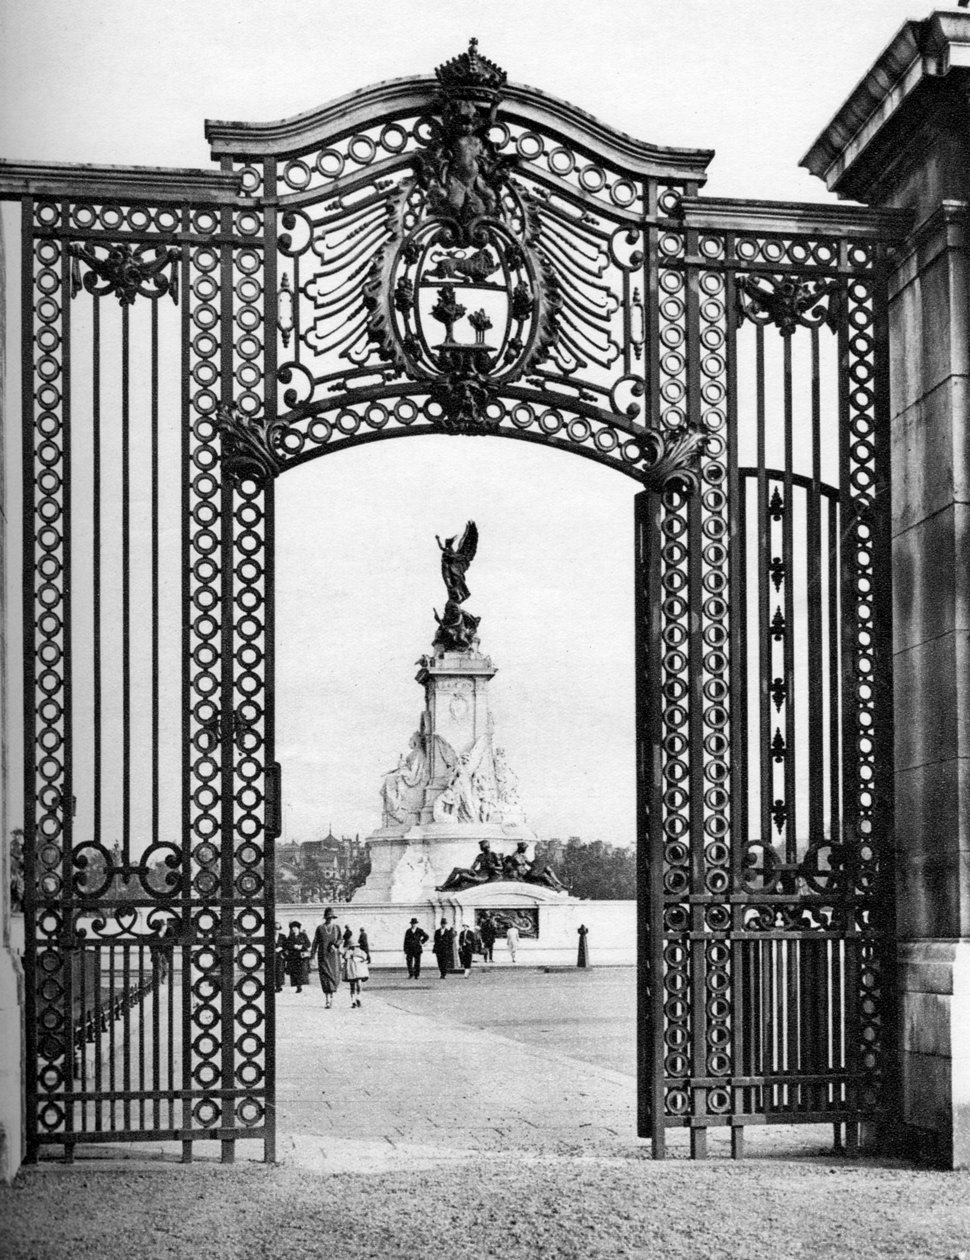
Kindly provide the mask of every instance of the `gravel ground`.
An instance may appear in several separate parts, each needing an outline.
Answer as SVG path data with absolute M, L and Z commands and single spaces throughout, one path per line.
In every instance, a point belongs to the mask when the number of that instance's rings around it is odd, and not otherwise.
M 152 1172 L 33 1171 L 1 1195 L 0 1249 L 7 1260 L 157 1260 L 195 1256 L 249 1260 L 327 1256 L 334 1260 L 434 1258 L 464 1253 L 504 1259 L 634 1257 L 638 1260 L 869 1260 L 873 1257 L 943 1260 L 970 1253 L 966 1176 L 897 1169 L 788 1162 L 692 1165 L 677 1161 L 662 1166 L 643 1159 L 562 1158 L 542 1161 L 486 1156 L 476 1165 L 369 1176 L 337 1175 L 324 1181 L 295 1168 L 164 1167 Z
M 503 1260 L 614 1257 L 667 1260 L 904 1260 L 970 1260 L 970 1175 L 927 1171 L 870 1159 L 850 1161 L 830 1155 L 830 1128 L 748 1129 L 748 1160 L 687 1161 L 685 1133 L 671 1134 L 671 1159 L 657 1164 L 633 1134 L 633 969 L 604 969 L 587 973 L 479 972 L 465 980 L 374 974 L 361 1011 L 352 1011 L 345 995 L 327 1012 L 318 990 L 280 999 L 278 1040 L 280 1165 L 260 1165 L 258 1143 L 243 1143 L 236 1166 L 221 1166 L 201 1143 L 193 1167 L 177 1163 L 177 1147 L 137 1152 L 116 1147 L 109 1160 L 83 1149 L 72 1168 L 50 1163 L 24 1170 L 13 1187 L 0 1190 L 0 1255 L 5 1260 L 189 1260 L 269 1260 L 315 1256 L 336 1260 L 494 1256 Z M 712 1155 L 723 1154 L 723 1135 L 712 1134 Z

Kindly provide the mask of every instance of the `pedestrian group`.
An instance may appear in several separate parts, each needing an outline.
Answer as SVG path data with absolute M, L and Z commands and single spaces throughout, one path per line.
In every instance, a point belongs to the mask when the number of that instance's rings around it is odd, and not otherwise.
M 361 1007 L 362 984 L 368 980 L 371 957 L 366 929 L 361 927 L 356 938 L 348 925 L 341 931 L 332 909 L 327 908 L 311 942 L 300 921 L 291 921 L 284 935 L 280 924 L 276 924 L 275 967 L 275 992 L 282 991 L 287 976 L 298 994 L 310 981 L 311 966 L 316 962 L 326 1010 L 330 1008 L 341 981 L 348 982 L 352 1009 Z M 435 932 L 431 946 L 442 980 L 451 972 L 470 973 L 475 953 L 480 953 L 485 961 L 493 962 L 497 929 L 494 921 L 486 912 L 477 929 L 467 924 L 456 930 L 444 917 Z M 405 932 L 403 947 L 409 978 L 420 978 L 423 949 L 430 938 L 414 916 Z M 520 932 L 514 924 L 509 924 L 504 935 L 512 964 L 516 963 Z M 580 927 L 580 966 L 586 966 L 585 927 Z
M 302 993 L 304 985 L 309 984 L 311 966 L 316 960 L 321 987 L 325 997 L 325 1010 L 330 1008 L 342 979 L 348 982 L 352 1008 L 361 1008 L 361 985 L 369 979 L 370 950 L 366 929 L 360 928 L 356 941 L 349 925 L 342 933 L 332 910 L 328 907 L 324 913 L 324 922 L 317 927 L 311 942 L 299 921 L 291 921 L 284 936 L 280 925 L 276 924 L 275 977 L 276 992 L 282 991 L 286 975 L 297 993 Z

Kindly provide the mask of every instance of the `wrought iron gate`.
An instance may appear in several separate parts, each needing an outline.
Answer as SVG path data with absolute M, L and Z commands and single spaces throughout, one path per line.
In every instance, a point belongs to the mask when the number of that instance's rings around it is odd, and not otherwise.
M 220 1140 L 226 1160 L 242 1137 L 274 1144 L 273 849 L 280 808 L 273 725 L 273 484 L 288 467 L 348 446 L 421 432 L 492 434 L 564 448 L 636 478 L 640 919 L 640 1131 L 662 1155 L 666 1127 L 688 1125 L 699 1156 L 708 1126 L 730 1125 L 737 1154 L 746 1124 L 824 1119 L 851 1126 L 880 1115 L 892 1078 L 891 766 L 884 256 L 902 226 L 892 213 L 700 198 L 709 152 L 655 148 L 611 131 L 561 101 L 515 85 L 474 44 L 430 78 L 393 81 L 279 125 L 206 124 L 219 173 L 3 165 L 0 192 L 22 201 L 24 571 L 28 1034 L 27 1111 L 30 1148 L 114 1140 Z

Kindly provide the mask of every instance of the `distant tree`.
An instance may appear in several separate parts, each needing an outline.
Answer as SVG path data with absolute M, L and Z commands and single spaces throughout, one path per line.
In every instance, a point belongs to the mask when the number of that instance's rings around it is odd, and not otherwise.
M 363 885 L 371 871 L 371 861 L 369 848 L 365 845 L 358 848 L 348 869 L 346 881 L 346 899 L 350 900 L 355 890 Z
M 599 840 L 585 842 L 576 835 L 569 837 L 565 844 L 557 838 L 538 842 L 536 848 L 536 862 L 540 865 L 548 863 L 574 896 L 598 900 L 623 900 L 636 898 L 636 849 L 610 845 Z

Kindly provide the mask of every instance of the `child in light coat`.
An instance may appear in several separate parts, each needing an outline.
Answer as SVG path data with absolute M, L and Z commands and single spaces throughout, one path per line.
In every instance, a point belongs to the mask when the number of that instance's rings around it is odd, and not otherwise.
M 352 1008 L 361 1008 L 361 981 L 370 977 L 366 953 L 359 945 L 352 942 L 345 947 L 343 954 L 346 977 L 350 991 Z

